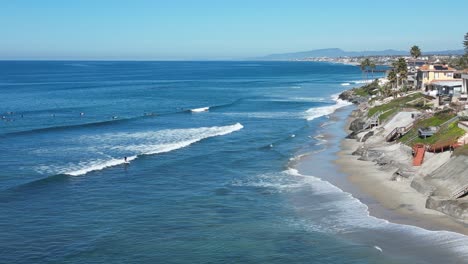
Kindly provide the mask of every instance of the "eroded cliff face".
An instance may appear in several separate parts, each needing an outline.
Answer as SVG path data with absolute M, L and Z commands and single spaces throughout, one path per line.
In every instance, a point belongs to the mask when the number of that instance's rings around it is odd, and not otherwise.
M 468 199 L 447 200 L 440 197 L 432 196 L 427 199 L 426 204 L 426 208 L 433 209 L 465 222 L 468 222 Z
M 468 197 L 463 197 L 457 199 L 451 196 L 458 191 L 468 186 L 468 156 L 459 156 L 457 157 L 453 157 L 446 163 L 423 179 L 428 185 L 433 187 L 432 197 L 431 195 L 427 200 L 426 207 L 449 215 L 453 217 L 464 221 L 468 221 Z
M 360 142 L 367 142 L 353 152 L 353 155 L 359 156 L 359 160 L 372 162 L 380 166 L 380 170 L 393 171 L 394 173 L 391 180 L 407 182 L 415 190 L 427 197 L 426 204 L 426 208 L 433 209 L 468 223 L 468 196 L 459 198 L 452 197 L 453 194 L 463 188 L 468 186 L 468 156 L 462 156 L 452 157 L 450 152 L 435 154 L 427 153 L 423 166 L 419 167 L 412 166 L 412 155 L 410 147 L 396 143 L 390 144 L 385 141 L 383 136 L 385 132 L 383 128 L 378 128 L 370 130 L 365 130 L 364 125 L 367 119 L 367 105 L 363 103 L 366 100 L 356 95 L 353 90 L 344 92 L 340 96 L 341 99 L 350 101 L 361 106 L 352 112 L 349 127 L 350 134 L 346 137 L 349 139 L 354 139 Z
M 425 180 L 436 188 L 434 195 L 441 196 L 449 196 L 461 188 L 468 185 L 468 156 L 458 156 L 456 157 L 452 157 L 448 162 L 444 164 L 426 177 L 425 176 Z

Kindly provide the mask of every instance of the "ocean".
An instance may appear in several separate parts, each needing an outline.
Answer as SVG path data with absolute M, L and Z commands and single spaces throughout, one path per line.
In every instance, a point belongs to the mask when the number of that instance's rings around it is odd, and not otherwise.
M 0 70 L 0 263 L 442 263 L 464 263 L 468 254 L 467 237 L 450 232 L 425 230 L 417 227 L 395 224 L 370 216 L 366 205 L 325 180 L 331 175 L 345 179 L 333 165 L 334 154 L 338 149 L 346 116 L 354 109 L 349 103 L 336 99 L 340 91 L 364 83 L 359 67 L 315 62 L 175 62 L 1 61 Z M 315 175 L 303 175 L 296 167 L 304 155 L 318 161 Z

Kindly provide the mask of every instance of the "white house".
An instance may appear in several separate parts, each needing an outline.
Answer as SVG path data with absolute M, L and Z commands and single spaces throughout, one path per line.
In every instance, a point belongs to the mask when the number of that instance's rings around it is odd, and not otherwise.
M 462 82 L 461 95 L 459 99 L 460 102 L 464 102 L 466 105 L 468 102 L 468 72 L 462 74 Z
M 461 93 L 464 94 L 468 94 L 468 73 L 464 73 L 463 75 L 462 73 L 462 78 L 463 82 L 462 85 L 462 89 Z

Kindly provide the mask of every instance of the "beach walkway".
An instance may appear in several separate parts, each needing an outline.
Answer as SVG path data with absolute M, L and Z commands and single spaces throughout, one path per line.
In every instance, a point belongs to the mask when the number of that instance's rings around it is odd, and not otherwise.
M 421 166 L 423 162 L 426 150 L 425 146 L 422 144 L 416 144 L 413 148 L 414 153 L 415 153 L 413 161 L 413 166 Z

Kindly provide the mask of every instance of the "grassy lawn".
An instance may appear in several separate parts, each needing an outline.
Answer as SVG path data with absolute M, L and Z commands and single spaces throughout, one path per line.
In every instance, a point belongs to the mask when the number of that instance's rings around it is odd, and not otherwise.
M 450 140 L 454 140 L 459 137 L 465 134 L 465 131 L 457 126 L 457 121 L 443 128 L 432 136 L 425 139 L 419 137 L 409 144 L 412 145 L 418 143 L 429 144 L 433 144 L 438 142 L 442 142 Z M 442 113 L 427 119 L 422 120 L 409 132 L 398 141 L 405 142 L 414 136 L 418 135 L 418 129 L 422 127 L 434 126 L 438 126 L 442 124 L 455 116 L 455 114 L 447 113 Z
M 358 88 L 354 89 L 355 94 L 363 97 L 369 96 L 369 94 L 365 89 L 361 87 L 362 88 Z
M 419 98 L 423 98 L 421 93 L 417 93 L 409 96 L 395 99 L 390 102 L 386 104 L 374 107 L 369 110 L 368 115 L 369 117 L 380 111 L 385 112 L 382 116 L 381 114 L 380 121 L 382 122 L 386 120 L 391 116 L 397 112 L 400 108 L 404 107 L 408 107 L 407 103 Z

